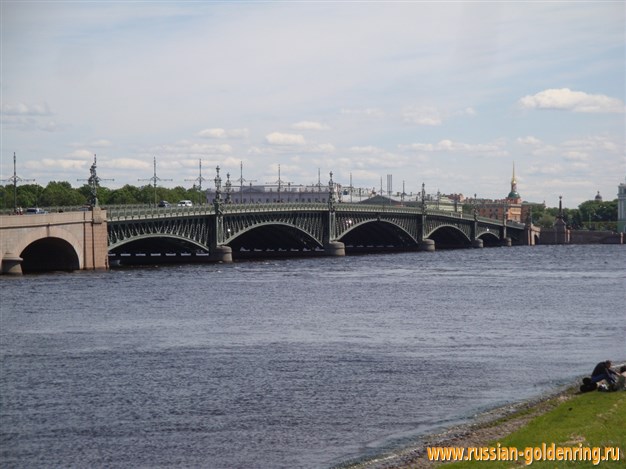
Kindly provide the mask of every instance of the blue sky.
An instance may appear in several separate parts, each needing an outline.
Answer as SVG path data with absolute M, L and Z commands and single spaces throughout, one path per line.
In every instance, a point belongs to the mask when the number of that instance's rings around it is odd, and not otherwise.
M 271 183 L 279 178 L 298 184 L 317 183 L 319 169 L 325 183 L 331 170 L 337 182 L 362 187 L 386 187 L 386 174 L 393 174 L 393 189 L 416 193 L 425 182 L 427 192 L 460 193 L 498 199 L 509 193 L 513 162 L 522 199 L 556 206 L 562 194 L 565 206 L 574 207 L 599 193 L 611 201 L 626 176 L 625 126 L 625 2 L 65 2 L 1 1 L 1 52 L 1 180 L 13 175 L 13 152 L 17 153 L 18 176 L 45 185 L 52 180 L 66 180 L 79 187 L 88 176 L 94 153 L 98 156 L 98 176 L 115 179 L 105 186 L 140 185 L 153 175 L 153 157 L 163 186 L 192 186 L 201 159 L 205 188 L 214 177 L 217 164 L 235 180 L 240 177 L 240 161 L 245 179 Z

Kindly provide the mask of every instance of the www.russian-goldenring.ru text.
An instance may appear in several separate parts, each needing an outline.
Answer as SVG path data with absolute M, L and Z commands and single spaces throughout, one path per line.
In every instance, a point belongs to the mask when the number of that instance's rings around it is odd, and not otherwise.
M 604 461 L 618 461 L 620 457 L 620 447 L 593 447 L 583 446 L 581 442 L 576 446 L 557 446 L 553 443 L 549 444 L 544 443 L 540 446 L 522 448 L 502 446 L 499 442 L 496 446 L 480 447 L 427 447 L 427 456 L 430 461 L 524 461 L 527 466 L 536 461 L 586 461 L 596 465 Z

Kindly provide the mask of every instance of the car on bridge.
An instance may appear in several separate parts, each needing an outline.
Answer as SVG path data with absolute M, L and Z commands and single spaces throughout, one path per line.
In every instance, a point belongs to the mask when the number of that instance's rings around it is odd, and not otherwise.
M 160 202 L 159 200 L 158 207 L 162 208 L 171 206 L 169 202 L 165 200 L 161 200 Z
M 47 214 L 48 212 L 40 208 L 32 207 L 33 208 L 28 208 L 23 212 L 28 215 L 35 214 Z
M 193 205 L 192 201 L 190 200 L 182 200 L 178 202 L 177 206 L 182 207 L 192 207 Z

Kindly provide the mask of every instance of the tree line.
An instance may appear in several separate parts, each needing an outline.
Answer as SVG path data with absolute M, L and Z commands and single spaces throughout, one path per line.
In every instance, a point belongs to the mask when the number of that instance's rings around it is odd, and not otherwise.
M 69 182 L 63 182 L 52 181 L 45 187 L 35 184 L 28 184 L 18 185 L 16 189 L 12 184 L 0 187 L 0 202 L 4 211 L 14 209 L 14 204 L 18 207 L 63 207 L 88 205 L 91 199 L 91 186 L 86 184 L 74 189 Z M 178 200 L 191 200 L 195 204 L 206 203 L 206 194 L 195 186 L 189 189 L 179 186 L 171 189 L 149 185 L 138 187 L 130 185 L 126 185 L 118 189 L 111 189 L 104 187 L 98 187 L 97 196 L 100 205 L 155 204 L 164 199 L 175 204 Z
M 0 186 L 0 203 L 4 213 L 13 210 L 14 206 L 21 207 L 62 207 L 87 205 L 91 199 L 91 186 L 87 184 L 74 189 L 68 181 L 51 181 L 45 187 L 35 184 L 29 184 Z M 171 189 L 149 185 L 138 187 L 128 184 L 118 189 L 110 189 L 99 185 L 97 194 L 100 205 L 156 204 L 163 199 L 173 203 L 182 200 L 190 200 L 195 204 L 206 204 L 206 194 L 195 185 L 189 189 L 179 186 Z M 616 230 L 618 207 L 617 199 L 610 201 L 587 200 L 574 209 L 563 209 L 564 219 L 568 226 L 573 229 Z M 533 224 L 547 228 L 552 228 L 558 214 L 558 208 L 550 208 L 540 204 L 532 204 L 531 209 Z M 472 212 L 470 206 L 467 211 Z
M 618 198 L 611 201 L 597 201 L 592 199 L 584 202 L 574 209 L 563 209 L 563 218 L 569 228 L 574 229 L 608 230 L 615 231 L 617 228 L 618 206 Z M 558 208 L 545 208 L 542 213 L 538 213 L 538 218 L 533 217 L 533 221 L 536 225 L 547 228 L 551 228 L 556 220 L 559 210 Z

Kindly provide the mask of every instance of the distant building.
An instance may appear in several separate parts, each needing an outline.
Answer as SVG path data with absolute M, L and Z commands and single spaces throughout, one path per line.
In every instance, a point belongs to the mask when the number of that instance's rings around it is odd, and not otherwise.
M 594 200 L 597 202 L 601 202 L 603 201 L 602 196 L 601 197 L 599 190 L 596 195 Z
M 618 216 L 617 231 L 622 233 L 626 233 L 626 181 L 618 186 Z
M 513 164 L 513 172 L 511 182 L 511 189 L 506 198 L 498 200 L 488 200 L 484 199 L 475 201 L 477 205 L 478 214 L 483 217 L 491 218 L 501 220 L 505 219 L 505 213 L 508 221 L 524 222 L 528 215 L 529 206 L 522 204 L 522 199 L 517 189 L 517 183 L 515 175 L 515 167 Z
M 306 186 L 304 185 L 292 185 L 290 182 L 283 185 L 272 184 L 241 186 L 243 187 L 231 186 L 229 190 L 222 190 L 221 197 L 227 203 L 257 204 L 276 203 L 326 203 L 329 195 L 328 186 L 320 184 Z M 335 183 L 333 189 L 335 200 L 341 201 L 341 187 Z M 212 202 L 215 197 L 215 189 L 209 188 L 206 192 L 207 202 Z

